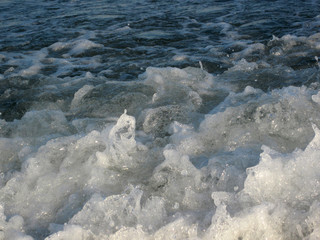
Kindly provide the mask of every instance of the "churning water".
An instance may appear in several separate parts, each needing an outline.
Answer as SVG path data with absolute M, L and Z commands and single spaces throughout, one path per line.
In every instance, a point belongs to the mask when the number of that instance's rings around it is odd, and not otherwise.
M 124 1 L 52 0 L 1 0 L 0 6 L 0 239 L 24 240 L 37 239 L 84 239 L 215 239 L 219 240 L 270 239 L 275 240 L 320 239 L 320 62 L 320 1 L 212 0 L 167 1 L 147 0 Z

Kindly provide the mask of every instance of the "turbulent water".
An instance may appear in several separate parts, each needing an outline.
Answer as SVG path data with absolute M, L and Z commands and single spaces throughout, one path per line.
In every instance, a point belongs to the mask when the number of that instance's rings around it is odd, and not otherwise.
M 315 0 L 300 1 L 208 0 L 173 1 L 141 0 L 132 1 L 44 0 L 1 0 L 0 6 L 0 239 L 17 240 L 44 239 L 48 240 L 153 239 L 194 239 L 241 240 L 250 239 L 297 240 L 320 240 L 320 58 L 320 2 Z

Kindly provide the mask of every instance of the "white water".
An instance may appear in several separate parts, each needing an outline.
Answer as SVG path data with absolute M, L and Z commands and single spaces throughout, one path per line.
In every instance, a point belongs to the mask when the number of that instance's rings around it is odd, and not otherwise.
M 139 92 L 119 93 L 121 100 L 130 99 L 128 108 L 143 109 L 137 119 L 124 112 L 115 123 L 105 123 L 97 126 L 95 120 L 88 118 L 68 121 L 60 110 L 35 110 L 27 112 L 22 119 L 11 122 L 1 121 L 1 129 L 11 129 L 10 138 L 1 138 L 1 171 L 2 235 L 4 239 L 33 239 L 23 232 L 33 229 L 50 231 L 48 239 L 248 239 L 319 239 L 319 204 L 320 174 L 319 155 L 320 133 L 315 125 L 319 125 L 319 91 L 304 87 L 287 87 L 266 93 L 248 86 L 243 92 L 236 93 L 230 92 L 227 98 L 205 115 L 196 112 L 201 106 L 204 97 L 215 100 L 216 91 L 219 87 L 218 78 L 196 68 L 148 68 L 138 84 L 151 87 L 155 93 L 148 97 Z M 75 94 L 71 104 L 70 112 L 85 102 L 85 96 L 95 89 L 87 84 Z M 82 133 L 73 134 L 74 128 L 81 129 Z M 240 65 L 236 65 L 230 72 L 239 70 Z M 105 83 L 119 85 L 123 83 Z M 97 130 L 91 130 L 93 124 Z
M 49 240 L 72 239 L 200 239 L 234 240 L 255 239 L 311 240 L 320 239 L 320 90 L 319 79 L 320 35 L 300 36 L 319 26 L 319 15 L 309 21 L 292 23 L 300 27 L 294 33 L 259 41 L 252 39 L 256 28 L 264 26 L 267 33 L 269 21 L 265 19 L 243 22 L 243 18 L 234 17 L 240 24 L 233 24 L 228 8 L 239 14 L 246 5 L 236 1 L 209 7 L 198 7 L 194 18 L 177 15 L 182 25 L 171 27 L 169 20 L 153 9 L 147 14 L 139 3 L 133 9 L 123 2 L 123 8 L 141 12 L 149 17 L 121 22 L 122 12 L 118 9 L 114 15 L 95 14 L 83 17 L 85 10 L 73 0 L 56 11 L 78 6 L 78 11 L 43 18 L 54 22 L 52 31 L 60 31 L 66 35 L 52 41 L 39 41 L 34 48 L 23 49 L 27 36 L 13 29 L 10 36 L 18 37 L 15 42 L 0 40 L 0 103 L 1 114 L 0 127 L 0 239 L 45 239 Z M 64 27 L 65 22 L 56 20 L 71 17 L 78 26 L 71 30 Z M 106 29 L 94 24 L 100 19 L 107 20 Z M 187 4 L 175 4 L 191 14 Z M 153 28 L 143 22 L 149 20 L 158 27 Z M 207 21 L 211 15 L 218 14 L 212 23 Z M 54 10 L 49 3 L 42 3 L 44 7 Z M 16 23 L 9 19 L 8 27 Z M 149 6 L 164 7 L 160 3 Z

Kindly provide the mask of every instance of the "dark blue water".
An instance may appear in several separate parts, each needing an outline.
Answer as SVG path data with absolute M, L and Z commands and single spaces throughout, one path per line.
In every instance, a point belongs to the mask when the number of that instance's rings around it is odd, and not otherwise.
M 271 40 L 273 35 L 279 37 L 289 34 L 300 36 L 308 36 L 316 33 L 319 29 L 318 15 L 320 7 L 318 1 L 258 1 L 195 1 L 177 1 L 173 2 L 159 1 L 116 1 L 96 1 L 92 2 L 84 1 L 1 1 L 0 52 L 20 53 L 26 51 L 34 51 L 39 50 L 59 41 L 70 41 L 81 36 L 85 36 L 96 43 L 103 44 L 103 48 L 98 51 L 91 51 L 85 55 L 92 56 L 100 55 L 104 66 L 112 69 L 116 73 L 112 78 L 118 80 L 133 79 L 148 66 L 185 66 L 196 65 L 199 59 L 204 61 L 208 69 L 214 72 L 217 65 L 222 64 L 220 60 L 211 56 L 206 47 L 211 46 L 222 48 L 222 51 L 227 53 L 240 50 L 234 46 L 238 40 L 247 43 L 265 43 Z M 170 59 L 176 54 L 185 54 L 190 58 L 182 63 L 175 63 Z M 2 74 L 7 66 L 2 64 Z M 99 68 L 93 71 L 97 73 L 103 69 Z M 159 34 L 151 33 L 159 30 Z M 81 73 L 74 71 L 74 75 Z

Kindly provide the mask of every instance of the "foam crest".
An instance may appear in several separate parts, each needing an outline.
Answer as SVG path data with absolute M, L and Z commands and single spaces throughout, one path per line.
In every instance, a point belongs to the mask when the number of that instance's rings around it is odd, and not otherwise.
M 201 122 L 199 130 L 190 135 L 180 135 L 179 139 L 183 139 L 178 143 L 180 149 L 190 154 L 208 154 L 208 151 L 213 152 L 222 151 L 233 151 L 238 148 L 249 144 L 252 148 L 255 144 L 259 149 L 262 144 L 266 144 L 280 151 L 292 151 L 297 146 L 305 147 L 311 139 L 306 133 L 311 133 L 311 127 L 310 119 L 318 119 L 317 106 L 313 105 L 310 99 L 314 92 L 304 87 L 299 88 L 291 87 L 279 90 L 274 90 L 270 94 L 266 94 L 259 90 L 255 90 L 247 87 L 242 93 L 231 93 L 224 101 L 211 111 L 212 114 L 206 115 L 205 120 Z M 301 127 L 301 122 L 310 123 Z
M 256 201 L 261 202 L 265 201 L 276 202 L 280 202 L 282 201 L 293 205 L 302 204 L 310 205 L 314 201 L 320 193 L 317 189 L 319 189 L 320 180 L 318 163 L 319 154 L 320 134 L 318 128 L 314 127 L 315 135 L 314 139 L 310 142 L 305 150 L 297 150 L 289 154 L 281 154 L 263 146 L 263 151 L 258 165 L 248 170 L 248 176 L 245 182 L 245 191 Z
M 141 156 L 147 151 L 147 147 L 140 143 L 137 143 L 135 139 L 135 118 L 127 115 L 125 111 L 120 117 L 117 122 L 116 125 L 111 128 L 110 132 L 106 131 L 102 133 L 103 135 L 108 134 L 106 139 L 107 145 L 107 149 L 103 152 L 97 152 L 96 156 L 99 164 L 105 167 L 121 169 L 126 170 L 131 170 L 136 168 L 142 164 L 146 161 L 145 157 Z M 142 159 L 137 159 L 138 155 L 140 155 Z
M 81 102 L 81 101 L 86 94 L 91 91 L 94 87 L 90 85 L 84 85 L 82 88 L 77 91 L 74 95 L 74 97 L 71 103 L 71 108 L 74 108 L 78 106 Z
M 89 50 L 93 48 L 101 48 L 104 46 L 103 45 L 95 43 L 87 39 L 79 39 L 74 41 L 68 42 L 57 42 L 48 47 L 50 48 L 49 49 L 56 52 L 66 51 L 66 49 L 71 56 L 76 56 L 80 54 L 84 53 Z
M 206 93 L 213 85 L 213 77 L 201 69 L 193 68 L 177 69 L 179 68 L 147 68 L 145 74 L 141 76 L 145 79 L 145 83 L 154 87 L 156 91 L 155 95 L 153 96 L 153 100 L 155 103 L 170 102 L 175 104 L 185 102 L 183 103 L 190 102 L 190 106 L 198 107 L 201 103 L 201 99 L 199 95 Z

